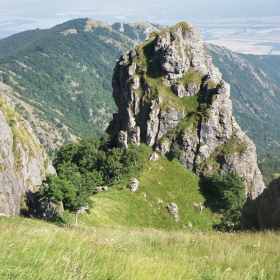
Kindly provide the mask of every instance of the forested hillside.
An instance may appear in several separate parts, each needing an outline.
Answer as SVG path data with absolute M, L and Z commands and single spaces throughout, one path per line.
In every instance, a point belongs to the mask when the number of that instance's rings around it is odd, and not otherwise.
M 51 153 L 57 149 L 63 143 L 74 140 L 90 135 L 101 135 L 104 131 L 112 117 L 115 107 L 111 94 L 111 78 L 116 58 L 124 51 L 136 44 L 157 27 L 147 23 L 130 25 L 116 24 L 112 26 L 88 19 L 77 19 L 56 26 L 48 30 L 35 30 L 23 32 L 0 41 L 0 68 L 2 80 L 0 90 L 13 97 L 18 109 L 23 116 L 30 120 L 40 140 Z

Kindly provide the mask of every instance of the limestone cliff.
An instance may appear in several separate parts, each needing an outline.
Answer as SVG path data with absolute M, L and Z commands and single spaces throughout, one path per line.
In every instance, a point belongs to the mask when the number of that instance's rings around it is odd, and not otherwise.
M 118 145 L 125 148 L 129 144 L 138 144 L 142 141 L 148 145 L 154 146 L 156 151 L 167 156 L 171 149 L 179 149 L 181 153 L 179 159 L 182 164 L 200 175 L 210 174 L 215 171 L 223 172 L 236 171 L 242 178 L 246 186 L 246 193 L 250 199 L 254 199 L 261 193 L 265 187 L 258 167 L 255 146 L 240 128 L 232 115 L 232 103 L 230 99 L 230 85 L 223 81 L 221 73 L 212 63 L 212 58 L 204 51 L 201 31 L 186 22 L 181 22 L 174 26 L 163 30 L 159 33 L 152 33 L 149 40 L 129 52 L 123 54 L 117 62 L 114 72 L 113 81 L 113 97 L 119 110 L 109 127 L 109 132 L 118 135 Z
M 35 191 L 37 185 L 41 184 L 43 176 L 47 173 L 54 173 L 55 171 L 45 152 L 41 147 L 38 140 L 33 133 L 29 123 L 15 113 L 12 106 L 10 105 L 0 96 L 0 213 L 8 215 L 19 215 L 22 198 L 26 193 Z

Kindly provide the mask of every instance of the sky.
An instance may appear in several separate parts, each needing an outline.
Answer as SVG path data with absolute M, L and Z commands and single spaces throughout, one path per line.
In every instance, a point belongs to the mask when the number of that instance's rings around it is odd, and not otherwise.
M 71 19 L 82 18 L 88 17 L 108 23 L 121 22 L 147 21 L 160 23 L 164 25 L 172 25 L 180 21 L 185 20 L 193 24 L 205 20 L 214 20 L 218 18 L 268 17 L 275 16 L 280 16 L 280 0 L 190 0 L 119 0 L 100 0 L 98 1 L 92 0 L 0 0 L 0 38 L 22 31 L 38 28 L 48 28 Z

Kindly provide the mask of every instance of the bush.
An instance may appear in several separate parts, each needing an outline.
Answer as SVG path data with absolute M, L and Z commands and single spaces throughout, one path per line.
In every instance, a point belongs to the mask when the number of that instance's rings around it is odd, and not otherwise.
M 177 159 L 178 159 L 181 154 L 181 150 L 176 147 L 172 147 L 170 150 L 169 154 L 169 158 L 170 160 Z
M 206 199 L 205 205 L 209 207 L 213 211 L 222 214 L 221 223 L 214 225 L 214 228 L 221 230 L 228 230 L 237 227 L 240 221 L 243 206 L 245 199 L 245 190 L 246 188 L 242 180 L 239 175 L 233 172 L 229 172 L 229 173 L 221 175 L 215 173 L 211 176 L 206 177 L 203 183 L 202 187 L 202 191 L 205 195 Z

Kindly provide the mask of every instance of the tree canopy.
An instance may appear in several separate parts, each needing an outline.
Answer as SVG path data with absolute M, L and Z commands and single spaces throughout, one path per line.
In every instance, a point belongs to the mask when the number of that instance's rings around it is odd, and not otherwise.
M 138 146 L 130 146 L 127 150 L 115 147 L 109 148 L 110 138 L 107 133 L 100 138 L 94 137 L 89 137 L 85 138 L 79 142 L 71 143 L 63 145 L 58 152 L 54 161 L 54 165 L 56 169 L 57 175 L 48 174 L 37 192 L 38 199 L 44 199 L 57 204 L 62 202 L 65 209 L 77 213 L 80 208 L 92 205 L 91 204 L 90 196 L 93 194 L 95 188 L 104 184 L 110 184 L 119 179 L 123 174 L 130 175 L 134 166 L 137 166 L 137 161 L 139 157 Z

